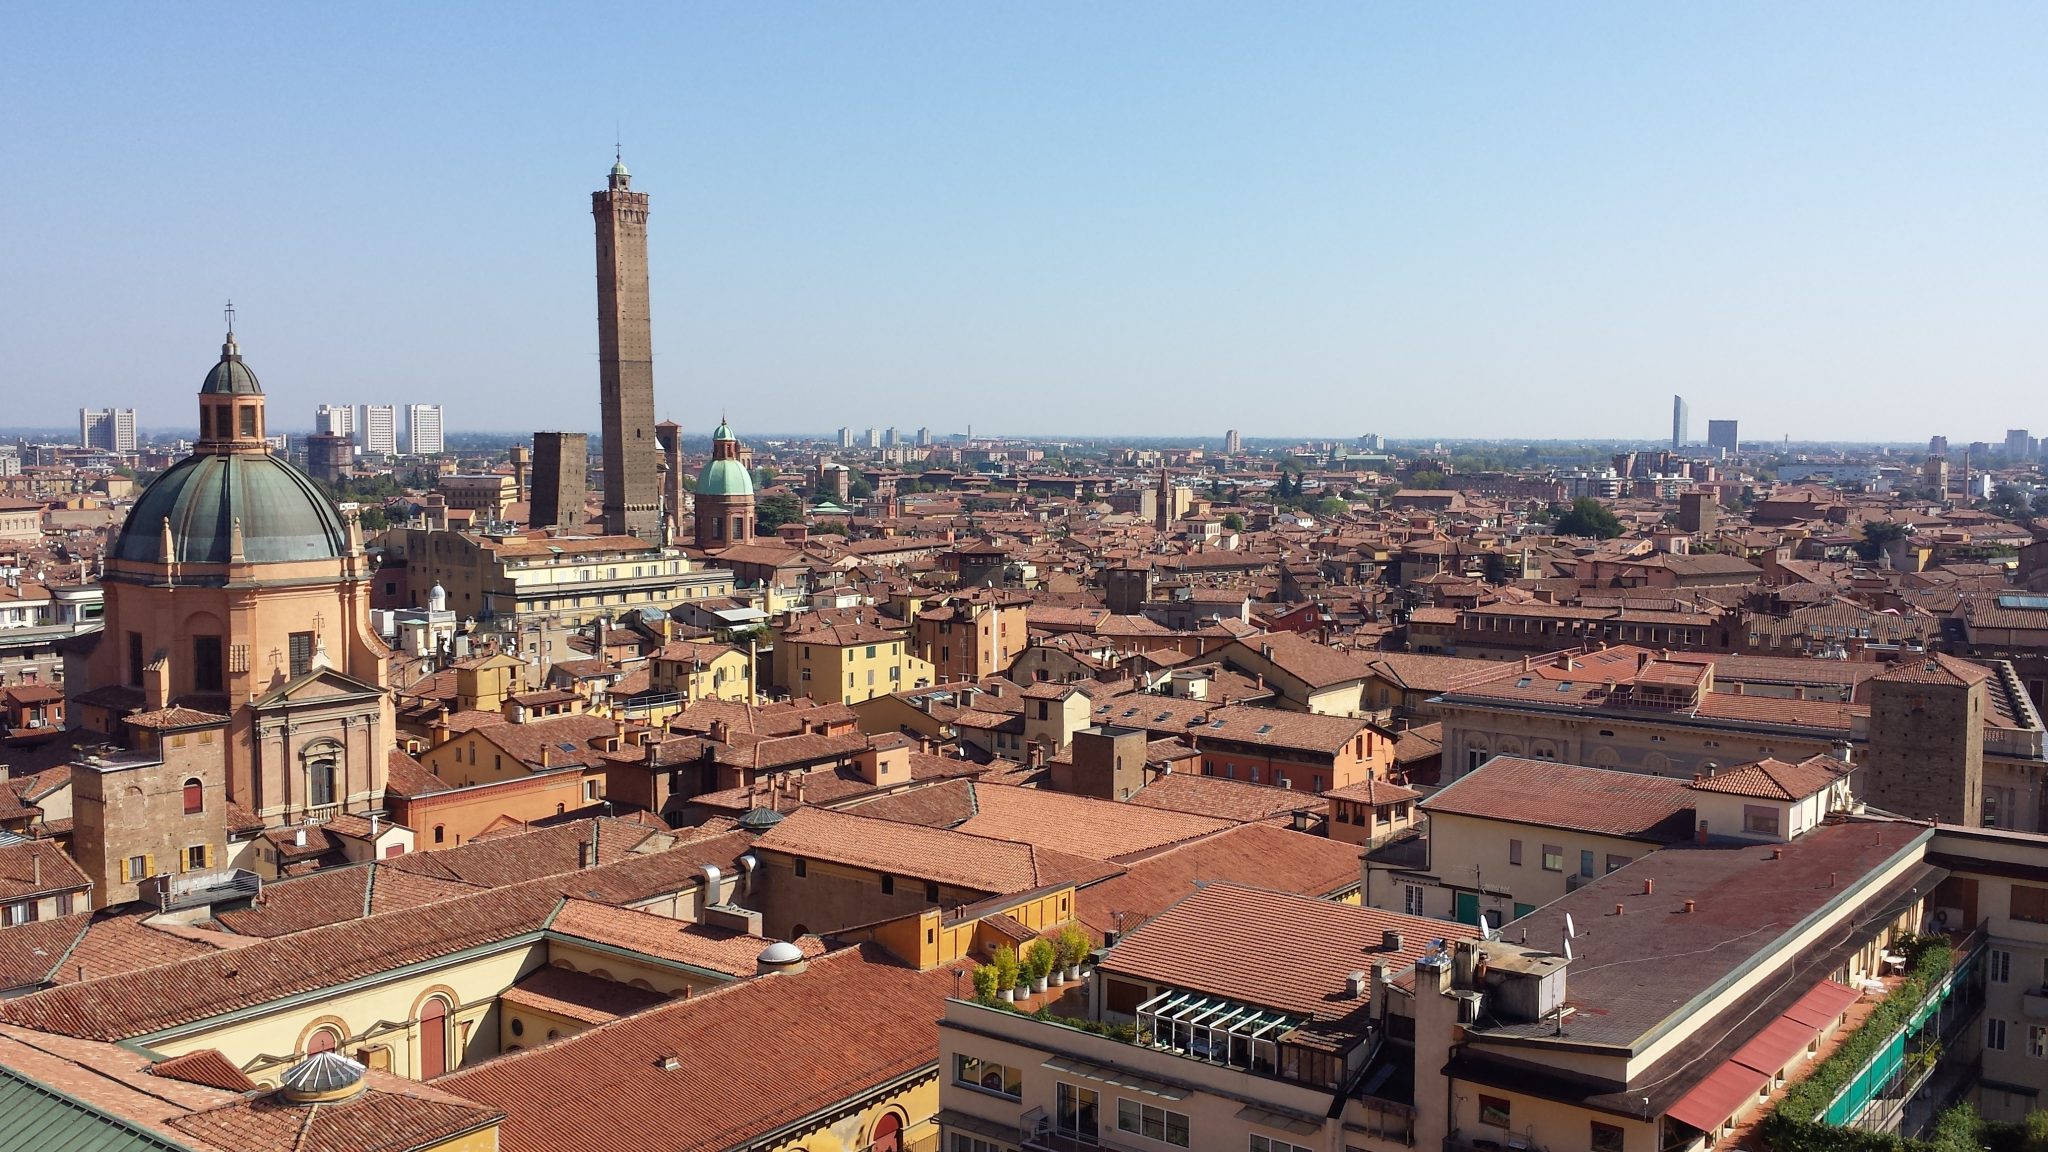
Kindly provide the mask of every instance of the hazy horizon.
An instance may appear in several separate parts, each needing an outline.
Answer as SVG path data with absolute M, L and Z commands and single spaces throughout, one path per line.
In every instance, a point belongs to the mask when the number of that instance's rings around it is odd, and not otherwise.
M 1688 397 L 1696 442 L 1712 417 L 1740 419 L 1744 441 L 1998 442 L 2008 426 L 2041 430 L 2048 239 L 2042 220 L 2045 9 L 2028 5 L 1457 8 L 1327 5 L 501 7 L 358 5 L 337 9 L 15 6 L 0 12 L 0 96 L 10 110 L 0 175 L 6 278 L 0 285 L 0 424 L 73 428 L 80 405 L 135 407 L 144 427 L 179 427 L 221 342 L 221 304 L 235 300 L 243 352 L 267 388 L 276 427 L 308 425 L 318 402 L 441 402 L 451 430 L 496 433 L 598 424 L 589 193 L 602 184 L 617 124 L 636 189 L 650 192 L 657 413 L 702 434 L 726 414 L 742 434 L 803 422 L 1085 437 L 1282 439 L 1306 426 L 1312 439 L 1647 440 L 1668 434 L 1672 393 Z

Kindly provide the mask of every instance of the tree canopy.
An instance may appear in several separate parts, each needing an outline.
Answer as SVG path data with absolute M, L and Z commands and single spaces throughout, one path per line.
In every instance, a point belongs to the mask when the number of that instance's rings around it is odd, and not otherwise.
M 1557 532 L 1563 535 L 1610 539 L 1622 535 L 1622 527 L 1617 517 L 1594 497 L 1580 497 L 1574 500 L 1569 510 L 1558 517 L 1555 527 Z

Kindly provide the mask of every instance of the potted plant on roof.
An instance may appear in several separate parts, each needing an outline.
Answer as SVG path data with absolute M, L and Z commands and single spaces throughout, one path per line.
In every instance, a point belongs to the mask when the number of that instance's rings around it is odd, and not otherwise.
M 1078 923 L 1070 922 L 1056 935 L 1055 946 L 1060 965 L 1066 969 L 1068 980 L 1078 981 L 1083 978 L 1082 968 L 1091 950 L 1091 942 L 1085 930 Z
M 1048 985 L 1048 978 L 1054 963 L 1054 948 L 1049 942 L 1041 938 L 1032 941 L 1027 947 L 1025 953 L 1025 965 L 1034 992 L 1046 992 Z
M 1005 1001 L 1014 1001 L 1021 986 L 1019 962 L 1015 951 L 1010 945 L 1002 945 L 995 950 L 992 962 L 997 974 L 996 978 L 1000 996 Z
M 987 1004 L 996 1000 L 999 978 L 994 964 L 979 964 L 973 970 L 972 977 L 977 1002 Z

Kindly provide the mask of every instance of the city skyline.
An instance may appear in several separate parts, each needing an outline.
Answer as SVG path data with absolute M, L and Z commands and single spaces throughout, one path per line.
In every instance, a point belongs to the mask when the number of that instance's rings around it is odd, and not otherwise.
M 441 395 L 485 432 L 545 427 L 556 396 L 586 394 L 596 372 L 583 201 L 618 124 L 635 177 L 667 206 L 651 224 L 656 413 L 698 433 L 722 410 L 747 428 L 780 424 L 800 409 L 828 429 L 882 403 L 937 425 L 1094 434 L 1208 434 L 1212 424 L 1256 430 L 1276 391 L 1299 396 L 1323 424 L 1403 435 L 1652 437 L 1660 395 L 1711 395 L 1758 439 L 1921 440 L 1928 420 L 1903 400 L 1916 388 L 1967 389 L 1986 411 L 2027 411 L 2048 346 L 2023 304 L 2039 295 L 2044 237 L 2024 192 L 2042 180 L 2038 127 L 2019 117 L 2044 94 L 2022 48 L 2045 23 L 2040 11 L 1981 9 L 1930 24 L 1907 9 L 1858 9 L 1859 36 L 1843 39 L 1829 9 L 1727 8 L 1675 20 L 1617 10 L 1498 14 L 1482 24 L 1443 13 L 1173 9 L 1172 36 L 1156 36 L 1163 9 L 1041 9 L 1032 19 L 906 7 L 853 14 L 649 9 L 631 44 L 572 19 L 513 16 L 474 54 L 450 58 L 477 12 L 442 10 L 393 43 L 375 7 L 342 14 L 266 13 L 220 27 L 161 11 L 88 32 L 89 13 L 22 9 L 7 14 L 8 42 L 28 46 L 0 83 L 25 123 L 0 206 L 51 225 L 18 238 L 0 349 L 20 379 L 53 380 L 142 411 L 184 387 L 185 349 L 210 337 L 218 298 L 242 300 L 245 338 L 270 366 L 280 407 L 297 412 L 371 374 Z M 218 80 L 175 67 L 204 45 L 254 63 Z M 463 213 L 409 213 L 423 181 L 462 188 Z M 222 149 L 261 154 L 262 182 L 218 182 Z M 63 426 L 51 389 L 26 392 L 13 421 Z M 27 172 L 90 171 L 58 197 Z M 760 74 L 804 76 L 756 100 Z M 572 78 L 600 71 L 621 83 L 588 88 Z M 355 85 L 357 64 L 389 85 Z

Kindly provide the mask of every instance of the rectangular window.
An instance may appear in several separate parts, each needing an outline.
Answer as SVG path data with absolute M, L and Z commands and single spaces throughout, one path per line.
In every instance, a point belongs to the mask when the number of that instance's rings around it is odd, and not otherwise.
M 240 426 L 240 436 L 251 439 L 257 435 L 256 420 L 256 411 L 254 405 L 242 405 L 238 407 Z
M 1123 1132 L 1139 1135 L 1150 1140 L 1184 1148 L 1189 1146 L 1189 1119 L 1187 1115 L 1127 1099 L 1118 1099 L 1118 1129 Z
M 1744 805 L 1744 828 L 1747 833 L 1775 836 L 1779 834 L 1779 813 L 1776 808 L 1765 805 Z
M 1625 856 L 1611 854 L 1606 857 L 1606 871 L 1611 873 L 1630 863 L 1630 858 Z
M 1985 1049 L 2004 1052 L 2007 1046 L 2007 1021 L 1997 1018 L 1987 1018 L 1985 1022 Z
M 1597 1122 L 1591 1122 L 1590 1148 L 1592 1152 L 1624 1152 L 1625 1135 L 1623 1129 L 1618 1126 Z
M 1004 1152 L 1003 1145 L 957 1132 L 952 1134 L 951 1152 Z
M 1555 845 L 1542 845 L 1542 870 L 1553 872 L 1562 872 L 1564 865 L 1563 847 Z
M 895 889 L 894 876 L 885 874 L 881 878 L 881 890 L 884 895 L 892 895 Z
M 927 881 L 925 887 L 925 898 L 928 903 L 935 904 L 939 902 L 940 896 L 938 883 Z
M 1418 885 L 1404 885 L 1404 912 L 1409 915 L 1418 916 L 1424 915 L 1424 896 L 1422 887 Z
M 127 862 L 127 880 L 132 881 L 138 881 L 147 877 L 150 873 L 146 856 L 138 855 L 129 858 Z
M 2013 884 L 2010 891 L 2010 903 L 2009 914 L 2012 919 L 2038 923 L 2048 923 L 2048 889 L 2029 885 Z
M 1281 1139 L 1269 1137 L 1254 1133 L 1249 1136 L 1249 1152 L 1312 1152 L 1308 1148 L 1290 1143 Z
M 5 905 L 4 912 L 4 923 L 9 926 L 24 924 L 34 920 L 35 904 L 31 901 L 24 901 Z
M 304 675 L 310 671 L 314 648 L 314 636 L 312 632 L 292 632 L 288 638 L 289 675 L 294 678 Z
M 1478 1095 L 1478 1108 L 1479 1124 L 1505 1128 L 1510 1126 L 1511 1120 L 1510 1102 L 1506 1099 L 1483 1094 Z
M 129 673 L 128 684 L 132 686 L 140 686 L 143 682 L 143 678 L 145 662 L 142 635 L 136 632 L 128 632 L 127 637 Z
M 807 875 L 807 861 L 801 857 L 794 860 L 794 874 L 798 877 L 803 877 Z
M 1019 1069 L 991 1061 L 986 1061 L 964 1054 L 956 1054 L 955 1079 L 956 1083 L 994 1093 L 1015 1100 L 1021 1098 L 1021 1073 Z
M 224 690 L 222 651 L 222 641 L 220 636 L 193 636 L 193 685 L 196 692 L 219 692 Z
M 1520 839 L 1509 839 L 1508 844 L 1508 861 L 1510 865 L 1521 866 L 1523 862 L 1523 845 Z
M 1095 1091 L 1063 1082 L 1056 1082 L 1055 1128 L 1060 1132 L 1087 1138 L 1092 1142 L 1099 1132 L 1099 1097 Z
M 1596 874 L 1596 853 L 1590 850 L 1580 850 L 1579 874 L 1583 877 L 1590 878 Z
M 187 871 L 203 870 L 206 866 L 207 856 L 207 848 L 203 845 L 188 846 L 185 852 L 185 867 Z
M 2048 1028 L 2040 1025 L 2030 1025 L 2028 1029 L 2028 1053 L 2030 1057 L 2037 1059 L 2048 1059 Z
M 2004 984 L 2009 982 L 2011 954 L 2006 951 L 1994 949 L 1988 951 L 1986 968 L 1987 978 L 1991 983 Z

